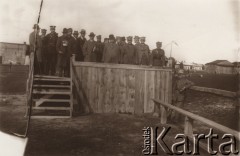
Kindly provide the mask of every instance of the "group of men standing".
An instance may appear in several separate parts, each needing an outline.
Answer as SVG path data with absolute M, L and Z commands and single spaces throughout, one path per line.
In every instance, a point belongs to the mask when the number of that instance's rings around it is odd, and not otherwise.
M 36 23 L 33 28 L 34 30 L 30 35 L 29 39 L 30 45 L 30 49 L 32 52 L 35 51 L 35 73 L 40 74 L 63 76 L 69 76 L 70 64 L 70 59 L 73 54 L 75 54 L 76 61 L 93 62 L 113 63 L 120 64 L 148 65 L 157 66 L 166 66 L 166 59 L 164 50 L 162 48 L 162 42 L 156 42 L 156 47 L 151 54 L 149 47 L 145 42 L 145 37 L 141 37 L 135 36 L 134 39 L 135 44 L 133 44 L 133 36 L 126 37 L 128 38 L 116 36 L 116 37 L 112 34 L 109 35 L 109 38 L 105 38 L 103 43 L 101 40 L 101 35 L 96 35 L 92 31 L 89 35 L 89 40 L 86 39 L 86 32 L 83 28 L 80 32 L 80 37 L 78 31 L 73 32 L 72 28 L 64 28 L 60 37 L 56 32 L 56 26 L 50 26 L 50 32 L 48 35 L 46 29 L 41 29 L 41 34 L 39 36 L 40 28 Z M 95 35 L 97 39 L 95 42 Z

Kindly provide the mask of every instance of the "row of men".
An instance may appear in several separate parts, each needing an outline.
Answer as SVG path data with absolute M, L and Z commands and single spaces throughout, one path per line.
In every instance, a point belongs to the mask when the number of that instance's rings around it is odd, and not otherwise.
M 166 62 L 165 53 L 162 48 L 162 42 L 156 42 L 156 48 L 150 53 L 149 47 L 145 42 L 145 37 L 141 37 L 135 36 L 134 39 L 135 45 L 132 43 L 133 39 L 131 36 L 127 37 L 127 42 L 125 41 L 125 37 L 116 37 L 116 39 L 114 35 L 109 35 L 109 38 L 105 38 L 103 43 L 101 41 L 101 35 L 97 36 L 92 31 L 89 35 L 89 40 L 86 39 L 86 32 L 83 28 L 80 32 L 80 37 L 77 31 L 73 31 L 70 27 L 69 29 L 64 28 L 60 37 L 58 35 L 55 31 L 56 27 L 54 26 L 50 26 L 51 33 L 47 34 L 45 29 L 41 29 L 41 35 L 39 35 L 40 30 L 39 26 L 35 24 L 33 28 L 34 30 L 30 35 L 29 39 L 30 45 L 30 50 L 33 51 L 35 43 L 37 43 L 36 48 L 36 67 L 38 67 L 37 72 L 45 74 L 56 74 L 61 76 L 63 72 L 67 75 L 69 75 L 69 61 L 72 54 L 76 54 L 76 61 L 97 62 L 110 63 L 133 64 L 142 65 L 165 66 Z M 97 37 L 97 41 L 94 40 L 95 36 Z M 34 40 L 37 39 L 37 42 Z

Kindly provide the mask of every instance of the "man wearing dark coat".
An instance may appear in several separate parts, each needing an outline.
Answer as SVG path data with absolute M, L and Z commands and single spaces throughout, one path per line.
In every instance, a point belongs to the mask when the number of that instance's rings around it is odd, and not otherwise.
M 165 57 L 165 53 L 163 49 L 162 48 L 162 42 L 157 42 L 156 45 L 157 48 L 152 51 L 151 60 L 152 67 L 153 66 L 157 66 L 161 67 L 165 66 L 165 61 L 166 63 Z
M 121 55 L 119 46 L 115 43 L 115 39 L 114 35 L 110 34 L 112 35 L 109 35 L 109 43 L 106 43 L 106 45 L 104 47 L 102 62 L 107 63 L 116 63 L 116 64 L 120 63 L 121 59 Z
M 41 69 L 43 73 L 43 74 L 47 74 L 46 69 L 46 65 L 47 61 L 46 63 L 47 57 L 46 59 L 47 51 L 47 47 L 46 34 L 47 30 L 45 29 L 41 29 L 41 35 L 42 47 L 42 51 L 41 49 L 42 53 L 42 55 L 43 61 L 42 59 L 43 64 L 42 65 L 42 69 Z
M 150 51 L 149 47 L 146 43 L 145 45 L 145 37 L 141 37 L 140 39 L 140 43 L 139 47 L 137 47 L 138 52 L 139 64 L 142 65 L 149 65 L 150 61 L 149 55 Z
M 96 47 L 96 41 L 94 41 L 95 34 L 92 31 L 89 36 L 90 39 L 84 43 L 83 49 L 84 61 L 85 62 L 96 62 L 97 58 Z
M 70 76 L 68 75 L 67 75 L 69 71 L 67 68 L 68 61 L 70 61 L 69 59 L 72 52 L 71 53 L 72 48 L 70 42 L 70 37 L 68 35 L 68 30 L 65 28 L 64 27 L 62 34 L 63 32 L 63 35 L 59 37 L 57 42 L 56 49 L 58 53 L 57 61 L 56 72 L 56 76 L 58 76 L 62 77 L 63 75 L 66 76 Z
M 121 55 L 121 63 L 124 64 L 137 64 L 137 59 L 138 59 L 137 55 L 137 51 L 135 47 L 132 43 L 132 37 L 130 36 L 128 37 L 127 38 L 127 43 L 124 44 L 123 49 Z
M 39 34 L 40 30 L 40 28 L 36 23 L 33 27 L 34 30 L 29 36 L 30 51 L 31 55 L 30 57 L 34 57 L 35 58 L 34 61 L 34 73 L 37 74 L 42 74 L 42 70 L 41 72 L 42 66 L 42 53 L 41 49 L 42 47 L 42 43 L 41 38 Z
M 56 46 L 58 38 L 58 34 L 55 31 L 56 26 L 50 26 L 50 31 L 52 31 L 48 34 L 47 34 L 46 38 L 47 48 L 47 52 L 45 56 L 46 56 L 46 74 L 54 75 L 55 74 L 55 70 L 57 59 L 57 55 Z
M 86 32 L 83 28 L 80 32 L 80 36 L 78 37 L 77 44 L 77 50 L 76 57 L 76 61 L 84 61 L 83 50 L 83 46 L 86 41 L 85 34 L 86 36 Z
M 97 37 L 96 48 L 96 52 L 97 56 L 96 61 L 98 62 L 102 62 L 102 58 L 104 46 L 104 43 L 101 42 L 101 35 L 98 35 Z

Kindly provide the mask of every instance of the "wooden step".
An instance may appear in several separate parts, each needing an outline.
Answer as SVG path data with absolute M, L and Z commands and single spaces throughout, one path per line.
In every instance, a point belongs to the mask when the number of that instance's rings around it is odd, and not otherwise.
M 39 91 L 35 90 L 34 89 L 33 94 L 50 94 L 53 95 L 51 94 L 60 95 L 71 95 L 71 91 Z
M 31 118 L 36 119 L 49 119 L 62 118 L 71 118 L 71 116 L 43 116 L 45 115 L 38 116 L 40 115 L 36 116 L 38 115 L 34 116 L 35 115 L 31 116 Z
M 36 84 L 32 86 L 35 88 L 69 88 L 70 90 L 70 85 L 69 84 L 61 85 L 38 85 Z
M 58 79 L 44 78 L 34 78 L 35 81 L 48 81 L 61 82 L 69 82 L 72 80 L 69 78 Z
M 56 79 L 61 79 L 70 78 L 68 77 L 61 77 L 57 76 L 45 75 L 34 75 L 35 78 L 43 78 Z
M 70 104 L 71 100 L 69 99 L 46 99 L 40 98 L 42 99 L 33 99 L 34 102 L 41 100 L 43 102 L 69 102 Z
M 32 109 L 39 110 L 71 110 L 71 108 L 69 107 L 32 107 Z

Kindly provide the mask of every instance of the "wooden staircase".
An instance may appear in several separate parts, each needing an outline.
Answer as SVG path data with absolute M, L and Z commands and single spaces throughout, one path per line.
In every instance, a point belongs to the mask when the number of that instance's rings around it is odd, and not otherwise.
M 38 75 L 34 75 L 33 79 L 33 83 L 32 88 L 33 86 L 32 95 L 32 112 L 31 114 L 33 118 L 67 118 L 72 117 L 73 106 L 72 87 L 72 82 L 71 78 L 62 77 L 50 76 Z

